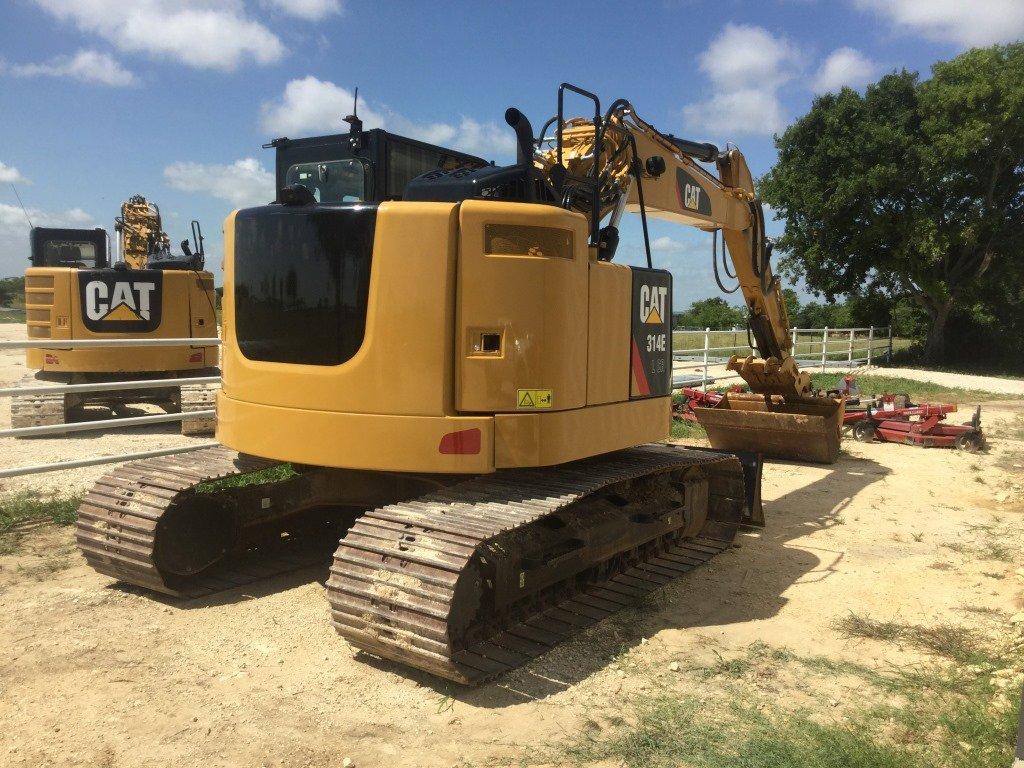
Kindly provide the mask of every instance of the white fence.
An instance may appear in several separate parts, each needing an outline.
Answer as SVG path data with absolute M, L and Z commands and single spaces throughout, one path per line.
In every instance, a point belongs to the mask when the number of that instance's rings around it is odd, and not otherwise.
M 791 329 L 791 343 L 794 356 L 802 369 L 816 368 L 823 372 L 829 369 L 847 369 L 870 365 L 881 360 L 890 361 L 892 354 L 892 330 L 890 326 L 871 326 L 863 328 L 849 328 Z M 746 329 L 715 331 L 708 329 L 673 331 L 673 390 L 687 386 L 707 388 L 709 384 L 740 378 L 739 374 L 731 371 L 721 371 L 711 374 L 710 369 L 724 365 L 732 355 L 745 356 L 756 353 L 756 347 L 751 345 Z
M 792 329 L 792 342 L 794 353 L 801 367 L 848 368 L 871 364 L 878 359 L 892 359 L 892 327 L 871 327 L 866 328 L 816 329 Z M 700 386 L 706 389 L 709 384 L 740 378 L 737 373 L 724 371 L 710 375 L 710 368 L 725 364 L 733 354 L 745 356 L 756 350 L 748 342 L 745 328 L 714 332 L 707 328 L 702 331 L 673 331 L 673 389 L 689 386 Z M 211 409 L 172 414 L 160 414 L 53 425 L 0 430 L 0 437 L 29 437 L 180 421 L 186 418 L 213 417 L 216 411 Z M 99 384 L 81 384 L 0 388 L 0 396 L 130 390 L 175 386 L 191 383 L 220 383 L 220 377 L 184 377 L 172 379 L 155 379 Z M 28 340 L 0 341 L 0 349 L 57 349 L 99 347 L 111 347 L 221 345 L 220 339 L 136 339 L 68 340 Z M 0 469 L 0 478 L 4 478 L 181 453 L 217 444 L 207 442 L 187 446 L 19 467 Z M 699 371 L 677 375 L 677 371 Z
M 0 437 L 30 437 L 103 430 L 131 426 L 182 421 L 187 419 L 215 417 L 214 409 L 125 417 L 50 425 L 12 428 L 0 430 Z M 188 377 L 97 383 L 0 388 L 0 396 L 61 394 L 149 389 L 178 386 L 185 384 L 220 384 L 220 376 Z M 24 340 L 0 341 L 0 349 L 60 349 L 106 347 L 181 346 L 220 346 L 220 338 L 207 338 L 152 339 L 128 338 L 124 339 L 63 340 Z M 44 464 L 0 469 L 0 478 L 5 478 L 176 454 L 216 445 L 215 441 L 184 446 L 123 454 L 102 456 Z

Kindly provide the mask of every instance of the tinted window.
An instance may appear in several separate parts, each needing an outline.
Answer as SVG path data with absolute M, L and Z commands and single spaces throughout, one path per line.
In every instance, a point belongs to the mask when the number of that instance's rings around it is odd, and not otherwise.
M 67 240 L 47 240 L 44 245 L 43 253 L 44 263 L 49 266 L 71 266 L 96 267 L 96 246 L 91 242 Z
M 241 353 L 250 360 L 335 366 L 349 360 L 360 348 L 364 335 L 376 213 L 376 205 L 356 205 L 289 207 L 276 205 L 244 210 L 236 214 L 235 251 L 235 327 Z
M 440 167 L 442 156 L 440 152 L 426 149 L 400 141 L 393 140 L 389 142 L 388 172 L 387 187 L 389 196 L 401 196 L 406 185 L 414 178 L 422 174 Z
M 286 174 L 285 185 L 299 184 L 309 189 L 318 203 L 328 203 L 358 202 L 365 199 L 365 184 L 363 164 L 356 159 L 295 164 L 290 166 Z

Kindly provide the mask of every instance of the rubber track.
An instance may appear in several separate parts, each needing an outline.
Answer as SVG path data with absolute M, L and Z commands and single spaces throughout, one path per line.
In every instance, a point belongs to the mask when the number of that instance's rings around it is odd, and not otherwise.
M 731 545 L 742 515 L 743 479 L 738 467 L 727 497 L 710 497 L 707 522 L 696 537 L 655 551 L 648 560 L 563 598 L 554 605 L 465 648 L 452 647 L 447 630 L 451 605 L 459 575 L 486 541 L 539 519 L 605 487 L 630 479 L 695 466 L 732 466 L 736 459 L 705 452 L 651 445 L 554 468 L 511 471 L 475 478 L 410 502 L 389 505 L 362 515 L 342 540 L 335 556 L 327 586 L 333 624 L 338 632 L 357 648 L 462 683 L 473 684 L 518 667 L 574 634 L 707 561 Z
M 11 399 L 11 428 L 19 428 L 63 424 L 66 419 L 65 394 L 14 395 Z M 23 377 L 19 384 L 25 387 L 56 383 L 40 377 L 33 373 Z
M 313 555 L 299 545 L 270 557 L 264 556 L 252 563 L 236 562 L 229 568 L 217 568 L 182 583 L 168 583 L 156 568 L 152 557 L 158 518 L 178 499 L 197 484 L 266 469 L 280 463 L 249 456 L 218 446 L 185 453 L 127 463 L 104 475 L 88 493 L 79 508 L 76 536 L 79 549 L 94 569 L 113 578 L 173 596 L 195 598 L 291 571 L 319 560 L 322 554 Z
M 220 388 L 218 384 L 186 384 L 179 387 L 179 395 L 180 409 L 182 413 L 194 411 L 215 409 L 216 395 Z M 181 433 L 187 435 L 214 434 L 216 423 L 215 417 L 200 417 L 202 418 L 183 419 L 181 423 Z

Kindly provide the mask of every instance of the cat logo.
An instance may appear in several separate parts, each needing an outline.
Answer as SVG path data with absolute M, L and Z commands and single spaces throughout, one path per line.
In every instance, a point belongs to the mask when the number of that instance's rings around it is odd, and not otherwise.
M 84 325 L 92 332 L 150 332 L 160 325 L 162 273 L 154 270 L 137 271 L 131 274 L 106 270 L 84 271 L 79 271 L 80 283 L 80 295 Z
M 710 199 L 696 178 L 679 167 L 676 174 L 678 200 L 681 207 L 705 215 L 712 215 Z
M 685 184 L 683 194 L 683 203 L 685 207 L 694 210 L 698 210 L 700 206 L 700 197 L 703 190 L 698 186 L 690 184 Z
M 641 322 L 647 324 L 663 324 L 665 315 L 668 291 L 668 287 L 644 284 L 640 288 L 639 310 Z

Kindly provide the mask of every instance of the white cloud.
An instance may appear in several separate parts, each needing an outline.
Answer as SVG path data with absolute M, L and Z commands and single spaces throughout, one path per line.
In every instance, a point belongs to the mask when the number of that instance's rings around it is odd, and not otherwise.
M 275 198 L 275 174 L 265 169 L 256 158 L 245 158 L 230 164 L 203 164 L 192 162 L 176 162 L 164 168 L 164 176 L 169 186 L 182 191 L 203 193 L 227 201 L 235 207 L 243 207 L 266 204 Z
M 787 39 L 774 36 L 762 27 L 728 23 L 709 44 L 700 57 L 700 68 L 708 77 L 714 92 L 709 98 L 684 106 L 683 115 L 689 128 L 720 138 L 728 138 L 735 134 L 771 134 L 782 129 L 787 122 L 784 110 L 778 96 L 778 89 L 795 76 L 802 58 L 800 50 Z
M 96 51 L 83 49 L 71 56 L 61 55 L 43 63 L 13 64 L 6 67 L 13 75 L 24 77 L 45 76 L 74 79 L 83 82 L 112 86 L 129 86 L 137 83 L 134 75 L 109 54 Z
M 784 129 L 788 121 L 777 94 L 773 90 L 742 89 L 715 94 L 706 100 L 684 107 L 683 114 L 687 124 L 711 136 L 728 138 L 733 134 L 772 134 Z
M 22 175 L 18 169 L 0 162 L 0 183 L 16 184 L 17 183 L 28 184 L 32 183 Z
M 650 243 L 651 251 L 661 253 L 681 253 L 692 249 L 687 244 L 674 239 L 668 236 L 662 236 L 654 239 Z
M 177 61 L 192 67 L 231 70 L 246 60 L 265 65 L 276 62 L 284 56 L 285 50 L 279 38 L 265 26 L 247 15 L 242 0 L 134 0 L 130 4 L 119 0 L 34 0 L 38 5 L 59 20 L 72 23 L 82 32 L 99 35 L 125 53 L 142 53 Z
M 0 203 L 0 276 L 13 276 L 19 274 L 28 266 L 29 250 L 29 225 L 24 212 L 20 206 Z M 49 211 L 36 208 L 28 208 L 27 213 L 34 226 L 89 228 L 95 226 L 94 218 L 78 207 L 63 211 Z
M 271 133 L 296 137 L 309 132 L 342 132 L 348 128 L 340 119 L 351 113 L 354 104 L 353 93 L 328 81 L 323 81 L 311 75 L 304 78 L 292 80 L 287 83 L 281 96 L 277 99 L 263 103 L 261 121 L 263 129 Z M 383 127 L 384 117 L 362 102 L 358 111 L 366 129 Z
M 794 66 L 799 63 L 801 56 L 799 49 L 784 38 L 775 37 L 764 28 L 751 25 L 728 23 L 719 34 L 700 55 L 700 67 L 718 87 L 729 90 L 736 90 L 752 88 L 775 88 L 792 78 Z
M 338 0 L 264 0 L 264 5 L 289 15 L 308 21 L 319 21 L 333 14 L 339 14 L 342 10 L 342 3 Z
M 1024 35 L 1024 2 L 1016 0 L 854 0 L 856 7 L 874 12 L 886 21 L 935 41 L 952 43 L 964 48 L 1017 40 Z
M 316 133 L 339 133 L 348 130 L 341 118 L 351 113 L 354 93 L 329 81 L 324 81 L 312 76 L 288 82 L 280 98 L 265 102 L 262 107 L 261 126 L 269 133 L 294 137 Z M 515 152 L 514 134 L 509 127 L 492 122 L 482 123 L 468 117 L 462 117 L 458 123 L 418 123 L 387 108 L 374 107 L 361 99 L 358 112 L 365 129 L 385 128 L 401 135 L 483 156 L 506 156 Z
M 880 68 L 877 64 L 855 49 L 848 47 L 843 47 L 834 51 L 820 66 L 813 80 L 812 87 L 815 92 L 822 93 L 840 90 L 844 86 L 855 88 L 865 85 L 876 75 Z

